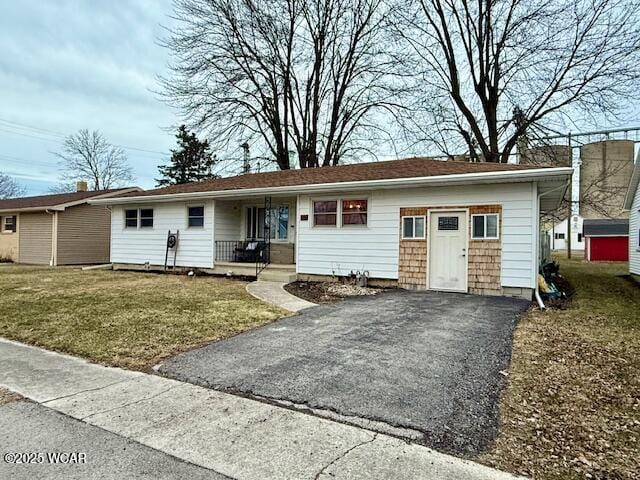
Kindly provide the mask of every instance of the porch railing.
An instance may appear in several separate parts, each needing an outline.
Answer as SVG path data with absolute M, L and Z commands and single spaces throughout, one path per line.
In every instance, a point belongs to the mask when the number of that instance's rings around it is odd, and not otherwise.
M 243 248 L 246 242 L 242 241 L 221 241 L 215 240 L 215 257 L 216 261 L 223 262 L 233 262 L 238 261 L 237 258 L 238 258 L 237 253 L 238 249 Z
M 223 241 L 215 240 L 215 257 L 217 262 L 234 262 L 251 264 L 255 264 L 256 270 L 256 277 L 270 262 L 270 243 L 261 240 L 229 241 Z M 247 246 L 252 242 L 257 242 L 259 246 L 254 250 L 247 250 Z

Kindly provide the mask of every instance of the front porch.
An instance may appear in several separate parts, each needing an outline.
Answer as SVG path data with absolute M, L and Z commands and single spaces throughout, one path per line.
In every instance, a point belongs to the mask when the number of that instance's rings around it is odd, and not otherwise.
M 256 199 L 241 199 L 216 201 L 214 217 L 214 273 L 227 275 L 257 277 L 264 280 L 269 279 L 276 281 L 294 281 L 296 276 L 295 255 L 295 237 L 296 197 L 267 197 Z

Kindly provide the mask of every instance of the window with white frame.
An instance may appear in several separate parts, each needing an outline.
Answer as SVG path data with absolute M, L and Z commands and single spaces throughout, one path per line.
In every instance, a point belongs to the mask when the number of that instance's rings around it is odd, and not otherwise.
M 341 214 L 342 218 L 342 225 L 367 225 L 367 205 L 368 203 L 366 199 L 346 199 L 342 201 L 342 210 Z
M 288 240 L 289 220 L 289 205 L 281 205 L 266 209 L 263 207 L 247 207 L 246 212 L 246 239 L 266 239 L 267 233 L 271 240 L 282 241 Z
M 153 209 L 140 209 L 140 228 L 152 228 L 153 226 L 153 221 L 154 213 Z
M 313 202 L 313 210 L 314 226 L 337 226 L 338 200 L 322 200 Z
M 188 207 L 188 228 L 200 228 L 204 227 L 204 206 L 194 206 L 192 207 Z
M 125 228 L 137 228 L 138 226 L 138 209 L 126 209 L 125 212 Z
M 343 199 L 338 198 L 327 200 L 316 200 L 312 202 L 313 218 L 313 226 L 324 226 L 338 227 L 345 226 L 366 226 L 368 219 L 368 200 L 363 198 Z M 338 222 L 339 217 L 341 221 Z
M 425 234 L 426 216 L 403 216 L 402 219 L 402 239 L 425 239 Z
M 4 232 L 8 232 L 13 233 L 17 231 L 17 217 L 15 216 L 3 216 L 2 218 L 1 231 Z
M 481 214 L 479 215 L 472 215 L 472 239 L 499 239 L 499 214 Z

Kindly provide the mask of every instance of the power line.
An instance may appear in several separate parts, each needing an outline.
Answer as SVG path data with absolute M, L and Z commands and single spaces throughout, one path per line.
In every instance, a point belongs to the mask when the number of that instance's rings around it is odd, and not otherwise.
M 37 127 L 0 118 L 0 127 L 17 129 L 18 130 L 23 130 L 27 129 L 28 133 L 17 131 L 0 129 L 2 131 L 32 138 L 59 143 L 62 144 L 59 140 L 53 140 L 53 139 L 40 136 L 35 136 L 36 132 L 39 135 L 47 135 L 51 137 L 55 137 L 60 139 L 64 139 L 68 136 L 61 132 Z M 121 144 L 112 144 L 124 149 L 152 154 L 164 155 L 168 155 L 168 152 L 164 152 L 152 150 Z M 28 130 L 32 130 L 35 132 L 29 132 Z
M 31 165 L 36 165 L 48 167 L 53 168 L 58 168 L 58 165 L 56 164 L 47 163 L 42 161 L 38 161 L 27 159 L 20 157 L 11 156 L 2 154 L 0 154 L 0 161 L 5 162 L 14 163 L 22 165 L 26 164 Z

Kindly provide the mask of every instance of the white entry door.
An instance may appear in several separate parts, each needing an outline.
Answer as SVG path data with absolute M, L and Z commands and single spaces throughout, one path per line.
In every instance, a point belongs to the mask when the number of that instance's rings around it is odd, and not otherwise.
M 431 213 L 429 232 L 430 237 L 429 244 L 429 289 L 466 292 L 467 288 L 467 213 L 458 211 L 450 212 L 444 212 Z

